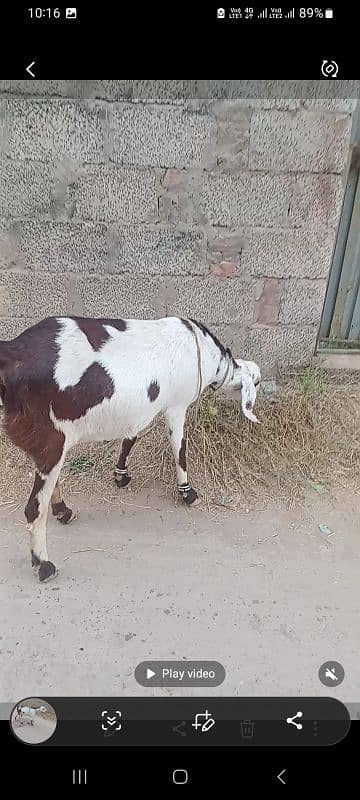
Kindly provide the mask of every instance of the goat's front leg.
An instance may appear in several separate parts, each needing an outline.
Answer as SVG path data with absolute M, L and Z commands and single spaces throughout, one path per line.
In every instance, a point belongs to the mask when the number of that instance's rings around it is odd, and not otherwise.
M 124 437 L 122 444 L 122 449 L 120 454 L 119 459 L 114 471 L 114 476 L 117 486 L 124 488 L 130 483 L 131 477 L 128 473 L 127 466 L 127 460 L 130 452 L 136 441 L 137 437 L 136 436 L 130 439 Z
M 175 408 L 166 410 L 165 416 L 168 427 L 168 431 L 175 461 L 179 492 L 182 499 L 187 505 L 191 505 L 199 501 L 198 495 L 191 485 L 188 481 L 186 458 L 186 442 L 184 434 L 184 427 L 187 408 Z

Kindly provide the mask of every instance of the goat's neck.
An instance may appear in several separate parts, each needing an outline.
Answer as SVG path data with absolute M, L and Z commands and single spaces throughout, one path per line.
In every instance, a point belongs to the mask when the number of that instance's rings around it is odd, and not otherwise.
M 234 372 L 234 367 L 232 359 L 228 354 L 224 355 L 213 340 L 209 335 L 205 336 L 202 332 L 199 332 L 198 338 L 201 356 L 202 384 L 203 390 L 209 386 L 215 389 L 221 386 L 227 385 L 232 379 Z

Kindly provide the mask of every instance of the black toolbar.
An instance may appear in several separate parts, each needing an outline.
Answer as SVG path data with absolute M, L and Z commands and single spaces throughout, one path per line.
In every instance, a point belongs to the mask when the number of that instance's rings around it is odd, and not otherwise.
M 67 698 L 47 697 L 43 700 L 53 708 L 56 719 L 56 726 L 51 736 L 38 746 L 59 747 L 194 747 L 322 747 L 336 744 L 345 738 L 350 728 L 350 718 L 347 708 L 335 698 L 230 698 L 226 697 L 150 698 Z M 16 705 L 10 719 L 13 734 L 22 741 L 22 724 L 26 720 L 24 714 L 17 719 Z

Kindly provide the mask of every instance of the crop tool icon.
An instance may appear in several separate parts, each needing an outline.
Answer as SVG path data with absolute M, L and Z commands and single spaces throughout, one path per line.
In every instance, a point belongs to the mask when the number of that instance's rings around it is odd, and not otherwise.
M 207 732 L 215 725 L 215 721 L 212 717 L 210 713 L 206 710 L 205 712 L 195 714 L 195 722 L 191 725 L 196 730 L 201 729 L 201 732 Z M 202 719 L 204 721 L 199 721 Z

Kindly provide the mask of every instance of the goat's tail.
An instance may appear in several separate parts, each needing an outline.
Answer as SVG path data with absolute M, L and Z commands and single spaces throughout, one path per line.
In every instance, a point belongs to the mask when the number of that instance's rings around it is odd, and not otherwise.
M 11 361 L 12 360 L 10 351 L 9 342 L 0 340 L 0 370 L 4 369 Z
M 12 358 L 8 342 L 4 341 L 0 341 L 0 405 L 3 405 L 5 396 L 5 390 L 7 378 L 7 374 L 8 370 L 12 363 Z

